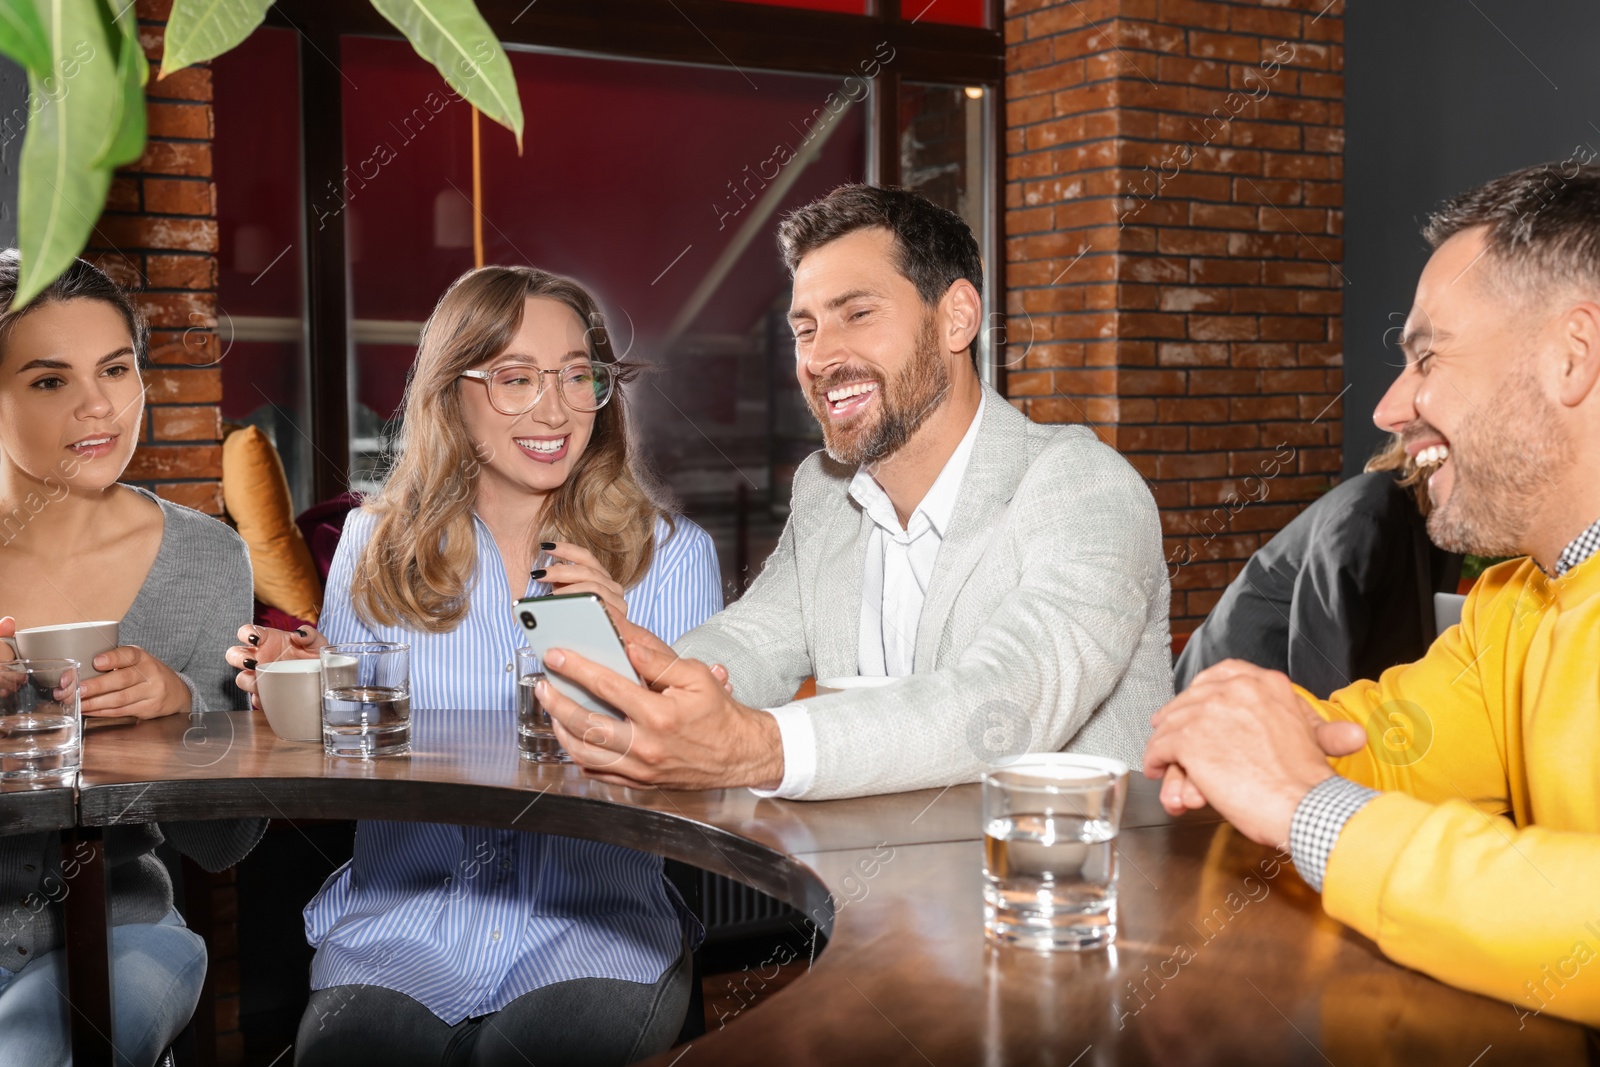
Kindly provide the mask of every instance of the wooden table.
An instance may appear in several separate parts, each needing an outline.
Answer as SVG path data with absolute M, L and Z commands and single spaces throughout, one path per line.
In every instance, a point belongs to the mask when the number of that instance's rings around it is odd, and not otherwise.
M 1384 960 L 1371 943 L 1334 923 L 1290 866 L 1206 812 L 1172 820 L 1159 809 L 1153 784 L 1136 776 L 1118 849 L 1121 862 L 1119 938 L 1109 951 L 1049 955 L 993 946 L 982 936 L 980 799 L 976 785 L 814 804 L 761 799 L 743 789 L 693 793 L 622 789 L 584 779 L 572 767 L 526 764 L 515 753 L 512 717 L 504 713 L 418 711 L 411 757 L 363 762 L 326 759 L 317 745 L 279 741 L 258 713 L 212 714 L 196 725 L 183 716 L 94 732 L 87 740 L 77 819 L 85 827 L 154 820 L 245 816 L 402 819 L 473 824 L 578 836 L 646 849 L 742 880 L 812 915 L 829 939 L 809 973 L 749 1010 L 715 1021 L 709 1034 L 650 1062 L 666 1065 L 809 1063 L 1004 1064 L 1395 1064 L 1425 1062 L 1470 1065 L 1589 1062 L 1589 1032 L 1549 1017 L 1520 1018 L 1509 1005 L 1455 990 Z M 781 959 L 740 974 L 742 988 L 757 991 Z
M 76 805 L 74 791 L 71 786 L 36 787 L 13 782 L 0 782 L 0 830 L 7 834 L 16 834 L 72 828 L 76 822 Z

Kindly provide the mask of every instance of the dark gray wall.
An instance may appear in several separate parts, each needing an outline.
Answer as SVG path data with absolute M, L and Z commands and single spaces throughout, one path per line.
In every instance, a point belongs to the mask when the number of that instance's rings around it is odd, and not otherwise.
M 18 163 L 22 144 L 23 118 L 27 113 L 27 81 L 24 71 L 7 59 L 0 57 L 0 248 L 14 247 L 17 242 Z
M 1371 412 L 1396 373 L 1402 357 L 1384 341 L 1385 331 L 1403 321 L 1428 250 L 1418 233 L 1425 216 L 1441 199 L 1504 172 L 1542 162 L 1567 160 L 1580 144 L 1600 149 L 1600 9 L 1596 0 L 1354 0 L 1346 11 L 1345 292 L 1345 473 L 1356 473 L 1383 437 L 1371 423 Z

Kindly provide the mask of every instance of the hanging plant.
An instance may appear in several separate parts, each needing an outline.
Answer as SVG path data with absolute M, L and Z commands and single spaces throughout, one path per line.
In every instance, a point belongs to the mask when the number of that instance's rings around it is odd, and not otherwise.
M 26 70 L 29 86 L 28 119 L 20 161 L 18 238 L 21 249 L 21 274 L 12 307 L 20 307 L 49 285 L 83 249 L 104 206 L 114 170 L 141 157 L 146 137 L 145 87 L 150 73 L 138 36 L 133 0 L 0 0 L 0 52 Z M 515 134 L 520 152 L 523 119 L 513 73 L 505 52 L 471 0 L 372 0 L 375 8 L 430 62 L 461 97 Z M 214 58 L 239 44 L 262 23 L 272 0 L 175 0 L 166 28 L 164 57 L 158 78 Z

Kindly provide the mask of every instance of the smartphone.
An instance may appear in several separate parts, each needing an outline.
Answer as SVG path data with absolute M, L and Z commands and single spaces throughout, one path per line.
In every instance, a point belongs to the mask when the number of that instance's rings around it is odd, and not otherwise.
M 550 648 L 557 647 L 575 652 L 638 684 L 643 685 L 627 656 L 624 644 L 600 597 L 591 593 L 550 595 L 517 600 L 514 610 L 532 648 L 544 659 Z M 555 689 L 588 710 L 620 719 L 625 715 L 584 688 L 551 671 L 546 678 Z

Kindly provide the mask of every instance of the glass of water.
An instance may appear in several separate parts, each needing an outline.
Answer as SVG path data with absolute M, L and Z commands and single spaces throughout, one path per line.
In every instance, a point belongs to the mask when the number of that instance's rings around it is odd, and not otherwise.
M 1115 847 L 1128 789 L 1128 767 L 1118 761 L 1100 757 L 1058 753 L 1023 756 L 983 777 L 983 816 L 985 827 L 984 899 L 986 935 L 996 941 L 1042 950 L 1078 950 L 1110 945 L 1116 936 L 1118 867 Z
M 0 783 L 35 785 L 72 785 L 81 762 L 82 719 L 78 691 L 79 662 L 71 659 L 17 659 L 0 663 Z
M 320 652 L 323 691 L 322 728 L 325 755 L 342 757 L 367 758 L 408 754 L 411 741 L 411 714 L 409 664 L 409 645 L 379 642 L 327 645 Z
M 518 689 L 517 707 L 518 749 L 523 759 L 539 763 L 571 763 L 571 759 L 557 739 L 548 713 L 537 696 L 536 684 L 545 678 L 542 662 L 536 650 L 522 647 L 516 654 Z

